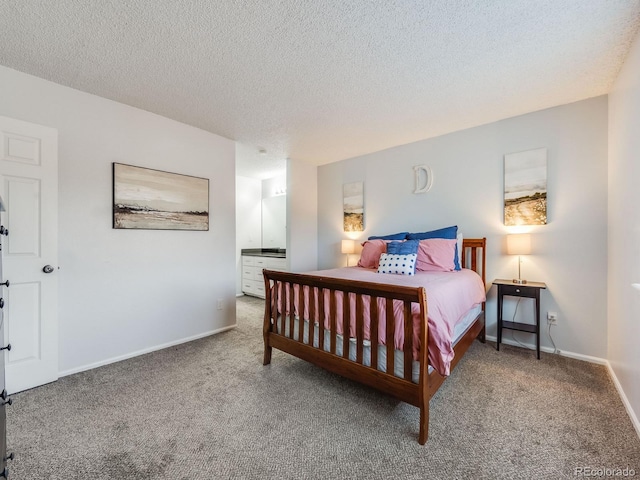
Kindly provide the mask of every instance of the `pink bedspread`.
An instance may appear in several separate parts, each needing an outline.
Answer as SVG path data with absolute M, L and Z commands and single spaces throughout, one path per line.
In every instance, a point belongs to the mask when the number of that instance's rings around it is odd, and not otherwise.
M 379 274 L 375 270 L 358 267 L 348 267 L 305 273 L 317 276 L 415 287 L 422 286 L 426 288 L 427 296 L 429 352 L 429 364 L 442 375 L 449 375 L 451 361 L 454 357 L 453 342 L 453 332 L 456 325 L 469 309 L 485 300 L 485 288 L 481 278 L 476 272 L 466 269 L 454 272 L 417 272 L 414 276 Z M 402 351 L 404 343 L 403 304 L 399 301 L 394 301 L 395 329 L 395 348 Z M 418 304 L 412 304 L 414 337 L 413 344 L 414 360 L 418 359 L 420 326 Z M 386 336 L 386 313 L 383 299 L 378 299 L 379 323 L 379 344 L 385 344 Z M 337 333 L 343 334 L 342 308 L 343 294 L 339 291 L 336 297 L 337 309 Z M 364 335 L 366 340 L 370 340 L 369 297 L 364 297 Z M 350 295 L 351 306 L 350 337 L 356 337 L 355 313 L 355 295 Z M 326 292 L 323 324 L 327 330 L 330 326 L 328 291 Z M 294 291 L 295 315 L 299 316 L 298 307 L 299 289 L 296 284 Z M 305 302 L 304 318 L 309 319 L 308 301 Z M 319 323 L 319 309 L 315 308 L 315 322 Z M 304 296 L 308 300 L 308 287 L 304 287 Z

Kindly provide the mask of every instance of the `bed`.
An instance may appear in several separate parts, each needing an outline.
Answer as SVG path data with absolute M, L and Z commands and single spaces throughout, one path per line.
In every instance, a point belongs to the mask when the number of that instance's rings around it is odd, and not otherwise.
M 266 297 L 263 329 L 264 345 L 264 365 L 270 365 L 273 347 L 342 376 L 374 388 L 419 408 L 420 414 L 418 442 L 425 445 L 428 437 L 429 401 L 475 339 L 485 342 L 485 239 L 463 239 L 460 263 L 462 270 L 438 275 L 426 275 L 410 280 L 399 275 L 381 275 L 352 267 L 301 274 L 263 270 Z M 459 296 L 475 298 L 472 306 L 456 306 L 455 317 L 442 325 L 437 319 L 451 302 L 441 292 L 441 282 L 448 285 L 445 290 L 458 292 Z M 469 287 L 450 282 L 472 278 L 481 286 L 482 294 L 465 294 Z M 429 315 L 428 306 L 431 302 L 432 311 Z

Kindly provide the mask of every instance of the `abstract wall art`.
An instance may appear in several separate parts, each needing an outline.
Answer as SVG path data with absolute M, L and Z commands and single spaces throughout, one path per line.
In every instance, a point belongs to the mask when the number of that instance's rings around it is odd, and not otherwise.
M 113 229 L 190 230 L 209 231 L 209 179 L 172 173 L 135 166 L 113 163 Z
M 343 184 L 343 223 L 345 232 L 360 232 L 364 230 L 364 203 L 363 182 L 354 182 L 354 183 Z
M 507 226 L 530 225 L 543 225 L 547 223 L 547 148 L 531 150 L 504 155 L 504 222 Z

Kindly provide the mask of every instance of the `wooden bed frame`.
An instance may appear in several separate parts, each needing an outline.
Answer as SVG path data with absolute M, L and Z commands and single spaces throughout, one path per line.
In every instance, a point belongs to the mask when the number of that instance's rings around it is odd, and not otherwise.
M 419 352 L 418 384 L 412 382 L 412 368 L 404 368 L 404 379 L 394 376 L 394 328 L 387 328 L 386 347 L 386 373 L 378 370 L 378 345 L 372 340 L 378 338 L 378 322 L 371 321 L 371 366 L 364 365 L 363 358 L 364 343 L 363 296 L 370 296 L 370 318 L 378 318 L 378 302 L 374 301 L 375 297 L 386 299 L 387 318 L 393 319 L 393 299 L 404 302 L 404 339 L 404 365 L 412 366 L 413 360 L 412 340 L 411 303 L 417 303 L 420 308 L 420 342 L 422 346 L 428 345 L 427 294 L 424 287 L 407 287 L 338 279 L 309 275 L 263 270 L 266 298 L 263 330 L 264 342 L 264 365 L 270 364 L 273 347 L 342 376 L 369 386 L 391 395 L 420 409 L 419 444 L 425 444 L 428 436 L 429 412 L 429 401 L 446 378 L 433 369 L 428 375 L 428 348 L 421 348 Z M 325 291 L 329 290 L 330 352 L 321 349 L 325 342 L 325 328 L 315 326 L 313 321 L 308 322 L 310 344 L 303 343 L 304 323 L 300 321 L 296 339 L 294 333 L 294 296 L 289 294 L 290 305 L 285 305 L 286 295 L 277 293 L 289 290 L 294 285 L 309 286 L 309 296 L 299 295 L 298 312 L 305 312 L 303 301 L 308 300 L 308 310 L 310 318 L 315 318 L 316 296 L 324 299 Z M 349 360 L 349 335 L 343 335 L 342 357 L 336 354 L 336 292 L 356 295 L 356 361 Z M 464 239 L 461 266 L 478 272 L 485 284 L 485 252 L 486 238 L 478 239 Z M 485 342 L 484 302 L 482 310 L 455 346 L 455 356 L 451 363 L 451 372 L 476 337 Z M 288 308 L 290 317 L 287 329 L 285 320 L 281 322 L 281 333 L 277 330 L 278 306 L 283 313 Z M 343 301 L 344 331 L 349 331 L 350 302 Z M 324 318 L 324 302 L 317 302 L 319 318 Z M 316 327 L 318 331 L 318 347 L 312 346 Z M 281 284 L 282 288 L 271 289 L 276 284 Z

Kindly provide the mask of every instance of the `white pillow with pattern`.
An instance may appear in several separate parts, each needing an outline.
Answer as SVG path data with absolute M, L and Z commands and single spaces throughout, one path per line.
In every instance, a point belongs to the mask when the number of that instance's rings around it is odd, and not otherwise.
M 410 275 L 414 275 L 416 263 L 417 254 L 390 254 L 385 253 L 381 254 L 377 273 L 395 274 Z

